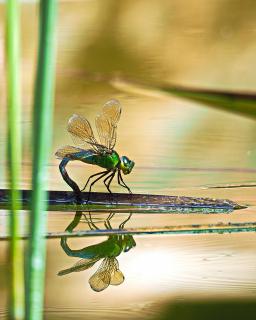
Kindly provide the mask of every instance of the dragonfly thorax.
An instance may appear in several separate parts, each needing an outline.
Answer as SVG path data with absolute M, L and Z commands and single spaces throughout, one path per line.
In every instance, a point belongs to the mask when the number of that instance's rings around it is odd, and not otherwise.
M 121 156 L 120 159 L 120 161 L 119 166 L 122 171 L 125 175 L 130 173 L 132 170 L 135 164 L 134 161 L 130 160 L 129 158 L 125 156 Z

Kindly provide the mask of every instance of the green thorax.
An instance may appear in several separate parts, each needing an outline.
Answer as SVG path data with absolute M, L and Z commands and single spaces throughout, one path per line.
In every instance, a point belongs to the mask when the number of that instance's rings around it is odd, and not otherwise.
M 120 160 L 119 155 L 114 151 L 113 150 L 111 154 L 107 153 L 103 154 L 97 154 L 92 150 L 83 150 L 83 151 L 76 153 L 72 155 L 73 160 L 79 160 L 86 163 L 95 165 L 108 169 L 113 169 L 119 164 Z

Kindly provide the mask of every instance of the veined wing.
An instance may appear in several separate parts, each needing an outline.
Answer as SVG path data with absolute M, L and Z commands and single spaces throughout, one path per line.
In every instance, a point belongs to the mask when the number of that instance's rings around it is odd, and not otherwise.
M 79 115 L 75 114 L 73 114 L 70 118 L 68 122 L 67 130 L 72 136 L 74 143 L 78 145 L 83 147 L 87 144 L 89 144 L 92 149 L 96 152 L 98 153 L 103 151 L 104 147 L 98 143 L 94 136 L 93 131 L 89 122 L 87 119 Z
M 103 105 L 102 113 L 111 121 L 111 124 L 116 125 L 118 122 L 120 118 L 121 114 L 121 106 L 119 101 L 115 99 L 112 99 L 108 101 Z
M 99 137 L 101 144 L 106 147 L 109 151 L 112 151 L 116 143 L 116 141 L 117 133 L 116 135 L 117 124 L 120 118 L 121 114 L 121 106 L 118 100 L 112 99 L 105 103 L 102 110 L 102 113 L 96 117 L 95 122 Z
M 112 264 L 110 285 L 119 285 L 124 282 L 124 278 L 125 280 L 123 273 L 120 271 L 119 266 L 118 260 L 116 258 L 112 258 L 111 264 Z
M 72 146 L 67 145 L 62 147 L 56 151 L 55 155 L 58 159 L 62 159 L 69 155 L 79 152 L 83 151 L 82 150 L 82 149 Z
M 111 275 L 113 271 L 113 266 L 112 259 L 109 259 L 107 256 L 102 262 L 97 271 L 90 277 L 89 282 L 90 285 L 93 290 L 98 292 L 103 290 L 107 288 L 109 285 L 111 281 Z
M 79 272 L 90 268 L 101 258 L 97 258 L 93 259 L 81 259 L 77 262 L 71 267 L 60 271 L 58 273 L 59 276 L 61 276 L 74 272 Z

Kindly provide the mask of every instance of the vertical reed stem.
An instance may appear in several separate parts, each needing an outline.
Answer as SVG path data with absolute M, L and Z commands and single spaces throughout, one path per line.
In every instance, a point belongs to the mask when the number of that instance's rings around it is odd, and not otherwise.
M 30 221 L 30 234 L 28 264 L 27 277 L 26 281 L 27 287 L 26 320 L 38 320 L 42 319 L 42 314 L 44 295 L 45 252 L 45 241 L 44 237 L 46 225 L 46 204 L 47 194 L 46 190 L 47 172 L 47 162 L 50 150 L 52 126 L 53 100 L 54 77 L 55 67 L 55 33 L 56 11 L 56 0 L 40 0 L 40 7 L 39 38 L 39 46 L 34 100 L 33 119 L 33 162 L 32 185 L 32 203 Z
M 9 316 L 10 319 L 24 319 L 24 272 L 23 249 L 21 241 L 18 238 L 20 230 L 21 218 L 19 212 L 20 206 L 19 202 L 20 196 L 20 186 L 22 149 L 21 144 L 21 111 L 20 88 L 21 87 L 20 74 L 19 27 L 19 7 L 17 0 L 8 0 L 6 8 L 6 28 L 7 32 L 6 39 L 7 80 L 7 115 L 8 121 L 7 146 L 8 172 L 10 188 L 11 210 L 10 208 L 9 230 L 11 237 L 9 252 L 10 266 L 10 277 L 9 282 L 10 286 L 9 299 L 10 297 Z

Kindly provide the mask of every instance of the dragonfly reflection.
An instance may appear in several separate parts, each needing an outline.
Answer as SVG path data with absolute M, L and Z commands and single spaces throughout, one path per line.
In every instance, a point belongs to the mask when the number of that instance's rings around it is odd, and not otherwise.
M 89 282 L 90 285 L 93 290 L 98 292 L 104 290 L 110 285 L 120 285 L 124 280 L 124 276 L 122 272 L 119 268 L 119 264 L 117 258 L 122 252 L 127 252 L 137 245 L 131 235 L 124 235 L 117 234 L 113 235 L 110 235 L 107 240 L 94 245 L 88 246 L 84 248 L 76 250 L 70 248 L 67 242 L 67 237 L 61 237 L 61 245 L 66 254 L 73 257 L 79 257 L 80 260 L 70 267 L 59 272 L 58 275 L 61 276 L 69 274 L 73 272 L 79 272 L 93 267 L 98 261 L 103 260 L 95 273 L 90 277 Z M 94 222 L 90 213 L 86 214 L 81 212 L 77 212 L 73 220 L 65 230 L 71 232 L 83 218 L 88 225 L 91 230 L 99 229 Z M 104 222 L 106 229 L 112 229 L 110 222 L 114 215 L 114 213 L 110 213 Z M 126 222 L 131 218 L 131 214 L 119 225 L 119 229 L 123 229 Z

